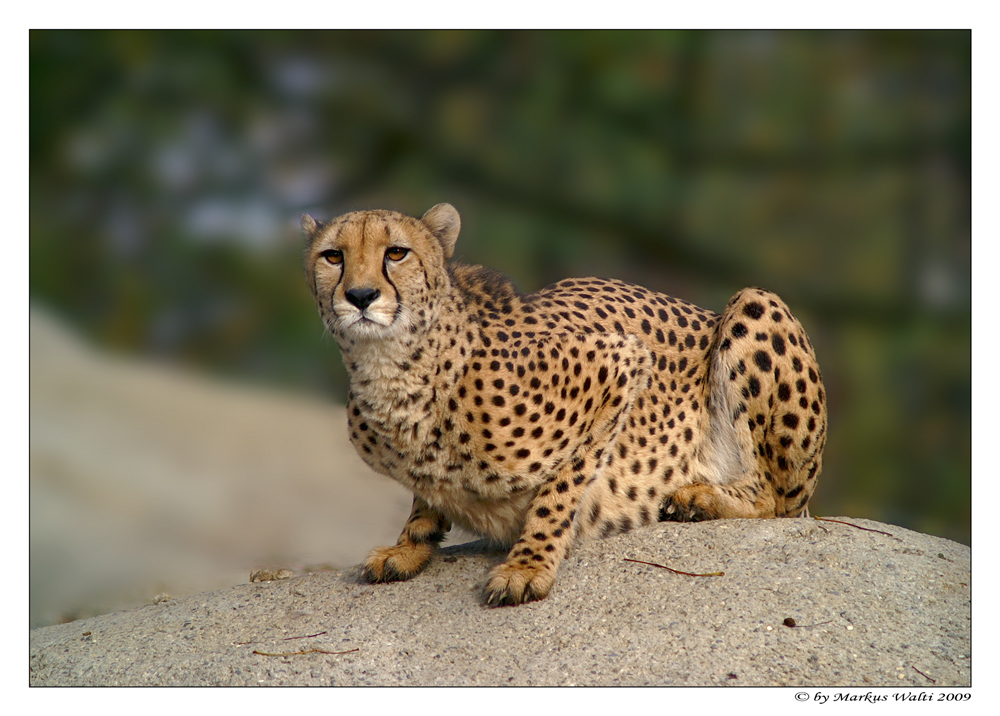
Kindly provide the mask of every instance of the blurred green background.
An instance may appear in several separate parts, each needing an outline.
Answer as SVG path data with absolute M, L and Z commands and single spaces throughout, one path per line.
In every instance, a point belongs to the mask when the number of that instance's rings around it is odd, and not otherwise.
M 868 517 L 969 543 L 971 479 L 970 32 L 74 32 L 34 31 L 30 40 L 30 284 L 32 305 L 48 307 L 104 347 L 221 376 L 344 400 L 346 380 L 335 344 L 325 338 L 302 280 L 298 215 L 305 210 L 323 219 L 358 208 L 392 208 L 418 215 L 438 201 L 453 202 L 463 217 L 458 259 L 498 267 L 529 291 L 570 275 L 613 276 L 676 295 L 717 311 L 743 285 L 761 285 L 782 294 L 813 337 L 829 392 L 830 427 L 824 472 L 813 503 L 813 514 Z

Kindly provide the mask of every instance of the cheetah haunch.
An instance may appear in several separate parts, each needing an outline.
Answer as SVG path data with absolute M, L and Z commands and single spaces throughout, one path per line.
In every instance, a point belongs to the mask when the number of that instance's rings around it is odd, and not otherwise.
M 487 268 L 450 263 L 461 225 L 455 208 L 440 203 L 418 219 L 388 211 L 354 212 L 322 224 L 305 214 L 301 222 L 310 242 L 304 259 L 307 281 L 325 325 L 337 341 L 350 377 L 348 424 L 351 440 L 366 463 L 414 492 L 412 512 L 395 546 L 374 549 L 363 564 L 364 578 L 377 583 L 411 578 L 427 565 L 452 523 L 511 548 L 505 562 L 491 571 L 483 596 L 488 605 L 517 604 L 547 596 L 559 566 L 574 539 L 623 532 L 654 521 L 805 516 L 820 471 L 826 435 L 826 405 L 821 375 L 806 332 L 777 295 L 752 287 L 735 294 L 721 316 L 686 302 L 613 279 L 567 279 L 533 294 L 521 295 L 507 278 Z

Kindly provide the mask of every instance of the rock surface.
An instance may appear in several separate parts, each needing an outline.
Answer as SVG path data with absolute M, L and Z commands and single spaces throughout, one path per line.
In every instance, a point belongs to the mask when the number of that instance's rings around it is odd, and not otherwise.
M 360 460 L 348 438 L 344 408 L 318 399 L 213 379 L 163 365 L 124 358 L 92 348 L 50 314 L 33 307 L 30 320 L 30 628 L 136 607 L 164 591 L 180 598 L 241 583 L 253 569 L 277 566 L 343 568 L 359 562 L 373 545 L 394 542 L 410 510 L 412 494 L 388 478 L 376 475 Z
M 874 532 L 835 522 L 801 519 L 654 525 L 625 535 L 584 543 L 571 552 L 548 599 L 514 608 L 488 609 L 478 599 L 488 569 L 504 557 L 479 542 L 445 548 L 424 573 L 404 584 L 361 584 L 357 568 L 300 575 L 286 580 L 254 583 L 30 631 L 30 684 L 37 685 L 680 685 L 688 686 L 753 685 L 944 687 L 970 685 L 970 548 L 947 540 L 864 520 L 849 520 Z M 685 576 L 625 559 L 653 562 L 693 573 L 724 571 L 724 576 Z

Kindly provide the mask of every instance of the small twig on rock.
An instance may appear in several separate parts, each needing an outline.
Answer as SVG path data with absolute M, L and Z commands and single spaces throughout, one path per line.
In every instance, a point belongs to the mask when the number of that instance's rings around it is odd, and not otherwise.
M 911 669 L 912 667 L 918 673 L 922 675 L 933 683 L 936 683 L 936 680 L 930 677 L 926 674 L 918 669 L 914 666 L 911 665 Z
M 309 638 L 329 633 L 327 631 L 323 631 L 315 634 L 303 636 L 299 636 L 283 638 L 280 640 L 293 640 L 300 639 Z M 261 641 L 250 641 L 246 642 L 237 642 L 233 645 L 246 645 L 258 643 L 264 643 Z
M 863 527 L 844 521 L 837 520 L 829 518 L 814 516 L 813 519 L 823 521 L 836 523 L 851 526 L 861 530 L 879 533 L 892 537 L 896 537 L 890 533 L 878 530 Z
M 264 652 L 257 650 L 252 650 L 254 654 L 265 656 L 272 656 L 283 657 L 301 655 L 313 653 L 317 653 L 333 655 L 341 655 L 359 651 L 359 647 L 351 650 L 335 652 L 317 649 L 304 650 L 295 652 L 273 653 Z
M 327 631 L 323 631 L 315 634 L 303 636 L 289 637 L 281 639 L 283 640 L 292 640 L 309 638 L 329 633 Z
M 702 574 L 698 574 L 686 572 L 670 568 L 660 564 L 625 558 L 624 561 L 643 564 L 660 568 L 665 569 L 674 573 L 687 576 L 696 577 L 724 576 L 724 572 L 720 571 Z

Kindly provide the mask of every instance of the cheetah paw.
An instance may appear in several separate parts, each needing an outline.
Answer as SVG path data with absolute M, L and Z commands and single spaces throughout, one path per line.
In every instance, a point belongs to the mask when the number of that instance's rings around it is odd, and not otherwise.
M 659 521 L 671 521 L 692 522 L 710 520 L 720 517 L 710 506 L 715 495 L 712 486 L 695 484 L 682 487 L 667 498 L 661 507 L 658 517 Z
M 371 583 L 380 583 L 406 580 L 413 577 L 425 568 L 436 550 L 435 546 L 428 544 L 413 544 L 408 544 L 377 548 L 371 551 L 362 565 L 361 574 L 364 580 Z
M 491 607 L 516 605 L 545 598 L 554 584 L 555 576 L 547 566 L 523 565 L 504 563 L 493 569 L 483 594 L 484 603 Z

